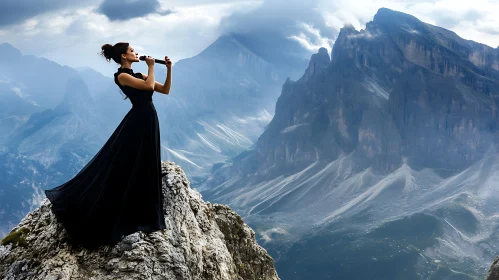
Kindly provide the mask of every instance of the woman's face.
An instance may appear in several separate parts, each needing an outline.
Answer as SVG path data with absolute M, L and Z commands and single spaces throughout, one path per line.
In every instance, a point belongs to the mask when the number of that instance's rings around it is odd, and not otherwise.
M 122 57 L 125 56 L 124 59 L 127 60 L 131 62 L 139 62 L 139 57 L 137 52 L 135 52 L 134 48 L 132 46 L 128 46 L 128 49 L 126 54 L 122 55 Z

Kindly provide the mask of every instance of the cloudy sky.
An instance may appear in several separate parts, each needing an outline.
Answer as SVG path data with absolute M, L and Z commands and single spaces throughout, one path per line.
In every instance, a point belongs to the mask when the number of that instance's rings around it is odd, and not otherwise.
M 298 42 L 311 53 L 323 46 L 331 50 L 339 30 L 345 23 L 351 23 L 358 29 L 364 28 L 381 6 L 411 14 L 426 22 L 452 30 L 462 37 L 486 44 L 494 48 L 499 46 L 499 0 L 475 0 L 471 1 L 453 0 L 417 0 L 398 1 L 376 0 L 228 0 L 83 0 L 76 1 L 60 0 L 33 0 L 0 0 L 0 43 L 6 42 L 21 50 L 22 54 L 30 54 L 47 58 L 60 64 L 75 67 L 88 66 L 111 77 L 118 66 L 113 61 L 108 62 L 98 54 L 103 43 L 129 42 L 141 54 L 151 55 L 162 60 L 167 54 L 174 63 L 180 59 L 194 56 L 208 46 L 219 36 L 228 32 L 248 32 L 273 31 Z

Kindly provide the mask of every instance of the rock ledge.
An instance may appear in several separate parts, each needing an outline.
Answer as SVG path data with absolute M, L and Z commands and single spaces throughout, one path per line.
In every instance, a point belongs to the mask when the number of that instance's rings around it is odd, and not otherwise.
M 66 242 L 67 233 L 50 210 L 51 205 L 49 200 L 45 199 L 39 208 L 27 214 L 11 232 L 11 239 L 1 241 L 5 245 L 0 245 L 0 276 L 5 280 L 34 279 L 198 279 L 278 279 L 273 260 L 266 250 L 257 244 L 254 232 L 238 214 L 225 205 L 213 204 L 203 201 L 199 192 L 191 188 L 183 170 L 173 162 L 162 162 L 162 168 L 165 217 L 167 229 L 147 234 L 140 231 L 124 237 L 119 243 L 113 246 L 104 246 L 92 251 L 82 248 L 76 248 Z

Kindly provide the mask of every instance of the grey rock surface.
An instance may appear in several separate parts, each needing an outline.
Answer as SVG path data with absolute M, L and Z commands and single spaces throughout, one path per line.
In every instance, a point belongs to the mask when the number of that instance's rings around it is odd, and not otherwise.
M 309 66 L 302 77 L 295 81 L 287 80 L 277 101 L 274 117 L 253 147 L 217 168 L 198 188 L 206 200 L 230 205 L 254 228 L 263 245 L 276 259 L 276 268 L 284 279 L 483 279 L 498 250 L 499 196 L 497 190 L 499 170 L 499 50 L 461 38 L 451 31 L 425 23 L 410 15 L 382 8 L 362 31 L 350 26 L 342 27 L 329 57 L 326 49 L 320 49 L 311 57 Z
M 163 187 L 165 216 L 167 228 L 147 234 L 141 231 L 126 236 L 115 246 L 103 246 L 95 250 L 89 250 L 67 243 L 67 232 L 50 210 L 51 202 L 46 198 L 38 208 L 27 214 L 17 226 L 13 228 L 10 235 L 20 233 L 10 242 L 6 242 L 7 236 L 0 246 L 0 277 L 5 280 L 32 279 L 279 279 L 275 270 L 273 258 L 255 240 L 255 233 L 242 219 L 238 214 L 225 205 L 213 204 L 204 201 L 198 191 L 191 188 L 183 170 L 173 162 L 162 162 Z
M 486 280 L 499 280 L 499 256 L 496 256 L 487 274 Z

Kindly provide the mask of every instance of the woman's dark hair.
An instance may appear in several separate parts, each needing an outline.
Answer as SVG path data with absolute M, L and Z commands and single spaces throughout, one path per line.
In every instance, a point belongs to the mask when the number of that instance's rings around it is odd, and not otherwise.
M 125 42 L 119 42 L 114 45 L 114 46 L 110 44 L 105 44 L 100 48 L 102 49 L 100 53 L 108 62 L 112 59 L 117 63 L 121 65 L 121 54 L 126 54 L 127 51 L 129 46 L 129 43 Z M 125 97 L 124 100 L 128 98 L 129 97 Z
M 114 45 L 114 46 L 110 44 L 105 44 L 101 47 L 102 51 L 101 50 L 101 55 L 105 57 L 108 62 L 112 59 L 117 63 L 121 65 L 121 54 L 126 54 L 127 51 L 129 46 L 129 43 L 125 42 L 119 42 Z

